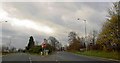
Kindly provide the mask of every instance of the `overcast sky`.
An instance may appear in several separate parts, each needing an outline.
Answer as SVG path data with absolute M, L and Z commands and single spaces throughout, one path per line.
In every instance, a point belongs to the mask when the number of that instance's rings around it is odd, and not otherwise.
M 53 36 L 57 38 L 62 44 L 67 44 L 68 42 L 68 34 L 70 31 L 74 31 L 80 36 L 84 36 L 84 32 L 85 24 L 83 20 L 82 19 L 84 19 L 88 22 L 86 22 L 87 28 L 87 34 L 91 33 L 94 30 L 100 31 L 102 26 L 106 19 L 106 17 L 108 14 L 108 9 L 111 8 L 112 4 L 111 2 L 55 2 L 57 3 L 53 2 L 20 2 L 9 3 L 5 2 L 7 3 L 1 3 L 2 5 L 0 8 L 0 17 L 3 17 L 1 18 L 0 19 L 2 21 L 6 20 L 8 21 L 7 23 L 0 23 L 0 25 L 2 24 L 2 26 L 0 29 L 2 33 L 2 34 L 0 37 L 1 39 L 2 37 L 2 44 L 4 44 L 8 45 L 11 39 L 11 46 L 13 46 L 17 48 L 24 48 L 27 44 L 30 36 L 33 36 L 35 40 L 36 41 L 40 43 L 44 41 L 43 40 L 44 38 L 48 38 L 49 36 Z M 78 21 L 77 18 L 80 18 L 81 20 Z

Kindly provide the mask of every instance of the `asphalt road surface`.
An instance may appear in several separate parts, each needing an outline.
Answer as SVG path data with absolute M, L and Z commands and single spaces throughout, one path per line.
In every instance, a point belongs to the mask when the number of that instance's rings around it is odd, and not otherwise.
M 81 55 L 77 55 L 72 53 L 66 52 L 57 52 L 55 53 L 47 56 L 33 55 L 22 53 L 16 53 L 7 55 L 2 57 L 2 63 L 120 63 L 119 61 L 108 60 L 99 58 L 83 56 Z

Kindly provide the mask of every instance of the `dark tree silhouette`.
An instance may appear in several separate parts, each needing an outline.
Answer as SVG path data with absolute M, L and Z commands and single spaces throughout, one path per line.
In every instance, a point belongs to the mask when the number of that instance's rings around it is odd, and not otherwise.
M 27 51 L 28 50 L 32 48 L 33 46 L 34 48 L 35 42 L 34 44 L 34 39 L 31 35 L 29 41 L 27 48 L 26 46 Z

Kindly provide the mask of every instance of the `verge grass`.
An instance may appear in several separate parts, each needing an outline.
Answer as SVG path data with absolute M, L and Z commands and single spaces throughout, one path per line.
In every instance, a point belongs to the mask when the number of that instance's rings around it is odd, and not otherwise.
M 78 52 L 73 52 L 80 55 L 92 56 L 97 57 L 101 57 L 105 58 L 112 59 L 120 60 L 120 53 L 116 52 L 111 52 L 99 51 L 88 51 L 80 52 L 76 51 Z

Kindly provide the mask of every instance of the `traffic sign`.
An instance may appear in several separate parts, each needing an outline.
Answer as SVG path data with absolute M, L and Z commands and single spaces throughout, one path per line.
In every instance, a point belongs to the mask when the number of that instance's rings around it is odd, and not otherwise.
M 42 48 L 46 48 L 46 43 L 44 41 L 42 44 Z

